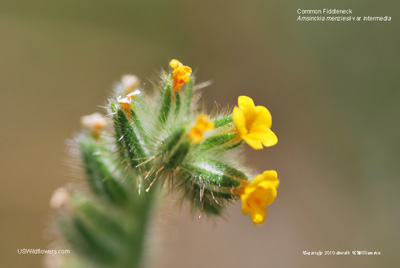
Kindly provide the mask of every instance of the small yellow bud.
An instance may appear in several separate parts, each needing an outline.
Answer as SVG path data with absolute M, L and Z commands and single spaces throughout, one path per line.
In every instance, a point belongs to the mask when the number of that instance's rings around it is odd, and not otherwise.
M 174 69 L 173 74 L 173 84 L 174 90 L 179 92 L 180 89 L 182 85 L 189 81 L 190 76 L 192 72 L 191 68 L 182 64 L 182 63 L 175 59 L 174 59 L 170 61 L 170 66 Z
M 191 129 L 188 134 L 189 139 L 193 142 L 197 144 L 201 143 L 204 133 L 213 129 L 214 127 L 214 123 L 210 120 L 208 115 L 202 114 L 197 117 L 195 126 L 191 128 Z

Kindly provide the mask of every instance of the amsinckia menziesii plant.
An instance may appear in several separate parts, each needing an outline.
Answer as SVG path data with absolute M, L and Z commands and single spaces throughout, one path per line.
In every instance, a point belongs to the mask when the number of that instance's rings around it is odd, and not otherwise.
M 138 78 L 131 75 L 125 75 L 115 89 L 115 95 L 108 100 L 106 116 L 94 114 L 82 118 L 83 131 L 75 137 L 71 150 L 80 164 L 85 179 L 57 190 L 51 201 L 52 206 L 59 208 L 57 220 L 63 235 L 73 249 L 73 254 L 64 257 L 60 267 L 141 267 L 145 265 L 146 245 L 149 224 L 154 216 L 155 207 L 162 203 L 163 196 L 173 190 L 178 190 L 191 206 L 208 215 L 220 215 L 228 203 L 241 199 L 243 214 L 248 215 L 254 224 L 262 224 L 266 217 L 266 207 L 275 200 L 279 183 L 276 172 L 271 169 L 253 177 L 247 174 L 240 157 L 243 141 L 256 150 L 275 145 L 278 137 L 271 131 L 271 115 L 265 107 L 255 105 L 251 98 L 244 96 L 238 97 L 238 106 L 234 107 L 233 112 L 211 116 L 199 111 L 197 103 L 199 99 L 199 89 L 195 86 L 191 68 L 176 60 L 171 60 L 169 72 L 161 72 L 153 93 L 143 89 Z

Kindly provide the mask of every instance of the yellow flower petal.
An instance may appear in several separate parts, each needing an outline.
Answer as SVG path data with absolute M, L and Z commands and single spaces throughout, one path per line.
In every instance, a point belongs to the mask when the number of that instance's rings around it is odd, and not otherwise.
M 272 183 L 272 184 L 276 189 L 279 185 L 279 180 L 277 176 L 277 172 L 273 170 L 269 170 L 265 171 L 261 174 L 257 175 L 252 181 L 255 185 L 260 186 L 266 188 L 269 184 L 267 183 Z
M 278 139 L 274 132 L 273 132 L 269 129 L 267 129 L 265 136 L 262 140 L 262 142 L 265 147 L 269 147 L 274 145 L 277 144 L 278 140 Z
M 203 137 L 203 133 L 202 132 L 197 130 L 198 129 L 192 128 L 194 129 L 191 129 L 188 135 L 189 139 L 193 142 L 197 144 L 199 144 L 201 141 Z
M 177 61 L 179 60 L 174 59 L 170 61 L 170 66 L 174 69 L 180 68 L 178 67 L 182 65 L 181 62 Z
M 272 183 L 266 183 L 261 186 L 261 184 L 257 189 L 257 195 L 261 200 L 262 198 L 262 202 L 261 204 L 265 207 L 271 204 L 275 199 L 277 195 L 277 191 L 275 185 Z
M 266 127 L 259 126 L 258 127 L 254 127 L 252 131 L 247 135 L 243 136 L 243 138 L 252 148 L 257 150 L 262 149 L 263 149 L 263 145 L 262 142 L 263 140 L 268 138 L 267 131 L 268 129 L 264 128 Z
M 263 147 L 261 140 L 257 138 L 253 138 L 249 135 L 244 137 L 243 138 L 249 146 L 250 146 L 254 149 L 256 150 L 260 150 L 264 148 Z
M 183 73 L 185 77 L 190 75 L 192 72 L 192 71 L 191 67 L 182 65 L 182 73 Z
M 262 211 L 261 213 L 255 213 L 250 215 L 250 219 L 254 222 L 255 225 L 260 224 L 262 224 L 264 221 L 266 217 L 265 214 L 266 216 L 266 211 Z
M 214 127 L 214 123 L 210 121 L 208 115 L 202 114 L 203 115 L 199 115 L 196 121 L 196 128 L 203 131 L 209 131 L 213 129 Z
M 244 113 L 240 108 L 236 107 L 235 106 L 232 113 L 232 117 L 235 125 L 237 129 L 238 133 L 240 137 L 247 135 L 246 120 Z
M 253 101 L 250 97 L 244 96 L 239 96 L 238 99 L 238 104 L 239 108 L 245 112 L 250 112 L 254 110 L 255 106 Z
M 268 129 L 262 126 L 256 126 L 258 127 L 253 127 L 251 131 L 250 130 L 247 136 L 248 137 L 255 139 L 257 139 L 261 142 L 264 139 L 268 137 L 267 132 Z
M 249 214 L 251 210 L 250 209 L 246 201 L 247 197 L 246 195 L 242 195 L 241 197 L 242 201 L 242 213 L 245 215 Z
M 256 115 L 252 123 L 253 125 L 257 126 L 262 125 L 268 128 L 270 128 L 272 124 L 272 118 L 270 113 L 266 107 L 261 106 L 257 106 L 256 105 L 255 110 Z
M 252 198 L 254 199 L 250 199 L 250 206 L 252 209 L 250 213 L 250 218 L 253 222 L 255 224 L 260 224 L 264 222 L 266 215 L 266 210 L 265 206 L 264 206 L 258 202 L 259 200 Z

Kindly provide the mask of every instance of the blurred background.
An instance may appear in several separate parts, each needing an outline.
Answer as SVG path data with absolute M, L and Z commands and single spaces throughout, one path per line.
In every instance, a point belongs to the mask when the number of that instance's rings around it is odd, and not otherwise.
M 399 264 L 400 215 L 399 211 L 400 169 L 400 91 L 399 72 L 400 68 L 399 1 L 376 1 L 228 1 L 164 1 L 0 0 L 0 93 L 1 143 L 0 232 L 0 267 L 42 267 L 44 255 L 18 255 L 17 248 L 46 248 L 50 242 L 45 232 L 53 213 L 48 204 L 53 190 L 69 181 L 65 175 L 68 171 L 63 162 L 66 157 L 65 141 L 80 129 L 80 116 L 104 110 L 99 107 L 110 94 L 113 83 L 126 73 L 137 74 L 145 83 L 160 68 L 167 68 L 170 59 L 177 58 L 194 69 L 198 82 L 213 80 L 214 84 L 204 91 L 207 105 L 211 111 L 214 101 L 224 106 L 235 104 L 240 94 L 251 96 L 258 105 L 265 105 L 273 115 L 273 129 L 280 139 L 278 145 L 261 151 L 247 150 L 248 161 L 256 170 L 276 169 L 281 181 L 277 199 L 268 209 L 268 219 L 262 227 L 254 228 L 249 219 L 241 214 L 240 203 L 230 206 L 226 219 L 200 220 L 184 211 L 169 208 L 163 218 L 162 245 L 153 258 L 158 260 L 157 267 L 169 268 L 232 267 L 394 267 Z M 296 22 L 298 9 L 351 8 L 357 16 L 392 16 L 392 22 L 328 23 Z M 303 256 L 302 251 L 355 250 L 380 251 L 382 256 Z

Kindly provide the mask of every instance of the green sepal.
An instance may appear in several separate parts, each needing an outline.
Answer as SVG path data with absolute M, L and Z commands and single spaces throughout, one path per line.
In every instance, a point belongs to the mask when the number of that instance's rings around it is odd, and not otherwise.
M 117 109 L 115 103 L 113 102 L 110 103 L 110 108 L 113 113 L 116 113 Z
M 74 217 L 70 219 L 64 218 L 60 218 L 58 222 L 62 233 L 64 234 L 68 242 L 73 246 L 77 253 L 92 261 L 100 265 L 105 265 L 113 263 L 117 260 L 117 252 L 113 250 L 113 248 L 98 236 L 88 224 L 78 217 Z
M 115 109 L 115 111 L 113 117 L 115 135 L 115 139 L 117 147 L 117 151 L 120 159 L 120 161 L 125 161 L 128 157 L 124 147 L 124 139 L 123 141 L 124 133 L 123 135 L 124 132 L 122 128 L 121 129 L 121 124 L 119 123 L 117 114 Z M 112 111 L 114 111 L 115 108 L 116 110 L 114 103 L 112 103 L 111 106 Z
M 244 180 L 248 180 L 248 178 L 245 173 L 228 165 L 218 161 L 210 159 L 205 159 L 205 162 L 206 160 L 208 164 L 220 172 L 222 172 L 228 176 L 233 177 L 236 179 Z
M 227 188 L 232 188 L 240 186 L 240 181 L 249 179 L 244 173 L 225 164 L 212 160 L 205 159 L 203 161 L 191 164 L 184 165 L 184 169 L 187 173 L 188 178 L 196 184 L 206 184 L 207 188 L 214 186 L 222 187 Z
M 185 139 L 179 146 L 171 156 L 166 164 L 166 168 L 169 169 L 174 169 L 180 165 L 181 165 L 189 151 L 190 147 L 190 143 L 191 144 L 189 140 Z
M 142 123 L 140 119 L 135 111 L 136 109 L 134 104 L 132 104 L 132 108 L 130 112 L 131 115 L 135 126 L 136 126 L 139 131 L 139 134 L 142 139 L 143 140 L 145 144 L 149 144 L 149 140 L 148 140 L 143 127 Z
M 225 207 L 224 202 L 230 201 L 239 197 L 234 193 L 234 189 L 238 187 L 242 184 L 242 181 L 247 181 L 248 177 L 243 172 L 224 163 L 210 159 L 204 159 L 198 162 L 190 164 L 184 163 L 176 177 L 180 182 L 180 186 L 188 199 L 197 207 L 201 209 L 205 212 L 211 214 L 219 215 Z
M 119 132 L 120 138 L 117 140 L 122 139 L 123 141 L 123 147 L 127 155 L 132 168 L 135 169 L 137 165 L 144 161 L 146 155 L 144 150 L 130 122 L 125 113 L 122 109 L 119 109 L 115 118 L 116 122 L 115 122 L 119 127 L 120 130 L 124 130 L 124 132 L 120 133 Z
M 110 211 L 109 214 L 103 205 L 103 207 L 97 206 L 93 203 L 95 201 L 86 200 L 82 198 L 74 201 L 74 207 L 77 213 L 77 217 L 90 226 L 92 230 L 96 231 L 103 236 L 107 236 L 107 240 L 113 240 L 111 243 L 115 244 L 117 240 L 118 243 L 127 242 L 127 233 L 122 225 L 123 223 L 115 221 L 112 216 L 111 212 L 115 213 L 117 211 Z
M 202 142 L 199 147 L 198 150 L 202 151 L 210 149 L 213 149 L 217 147 L 225 144 L 233 140 L 237 135 L 237 133 L 226 133 L 228 134 L 223 134 L 209 137 Z M 223 149 L 227 149 L 225 148 L 220 148 Z
M 170 77 L 168 77 L 165 81 L 161 94 L 162 94 L 162 101 L 161 108 L 159 114 L 159 120 L 163 125 L 167 120 L 170 112 L 172 100 L 172 82 Z
M 169 136 L 163 141 L 161 145 L 159 150 L 161 154 L 168 153 L 166 152 L 171 152 L 179 142 L 186 131 L 186 128 L 183 127 L 179 127 Z
M 111 157 L 105 147 L 97 140 L 84 134 L 79 137 L 79 147 L 87 181 L 93 193 L 99 196 L 103 196 L 111 202 L 120 204 L 126 202 L 126 193 L 112 173 L 110 169 L 114 166 Z
M 197 185 L 193 185 L 192 190 L 191 188 L 192 193 L 190 199 L 194 206 L 197 207 L 200 211 L 205 213 L 208 215 L 221 215 L 225 208 L 224 201 L 223 199 L 228 200 L 234 198 L 232 197 L 229 198 L 227 194 L 223 194 L 213 191 L 213 194 L 211 194 L 211 191 L 207 189 L 204 189 L 203 195 L 203 199 L 201 201 L 199 197 L 200 195 L 200 191 L 203 191 L 201 187 Z
M 181 99 L 180 94 L 177 90 L 175 93 L 175 117 L 177 118 L 179 114 L 181 107 Z
M 183 190 L 184 194 L 184 198 L 185 198 L 194 205 L 194 207 L 208 215 L 220 215 L 225 208 L 224 200 L 232 200 L 236 197 L 231 194 L 225 194 L 207 189 L 204 187 L 197 184 L 193 184 L 190 180 L 186 179 L 188 180 L 180 182 L 179 187 Z M 199 197 L 202 196 L 202 198 Z
M 240 146 L 243 142 L 244 141 L 239 139 L 234 142 L 223 148 L 224 150 L 228 150 L 236 148 Z
M 213 121 L 214 123 L 214 128 L 218 128 L 226 125 L 233 122 L 232 115 L 228 115 L 230 116 L 227 116 L 217 119 Z

